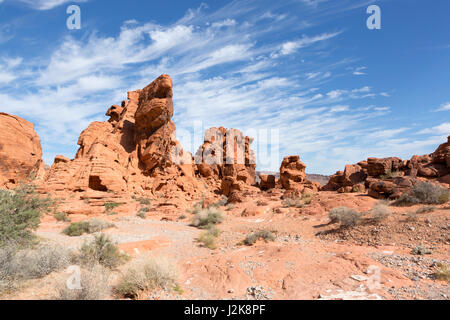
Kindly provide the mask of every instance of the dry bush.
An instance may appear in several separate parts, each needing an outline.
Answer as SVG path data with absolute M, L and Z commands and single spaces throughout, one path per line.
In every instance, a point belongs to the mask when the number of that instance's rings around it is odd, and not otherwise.
M 261 231 L 259 231 L 251 234 L 246 237 L 244 241 L 245 244 L 249 246 L 250 246 L 256 243 L 259 239 L 263 239 L 266 242 L 273 241 L 275 240 L 275 236 L 270 232 L 265 230 Z
M 422 207 L 416 210 L 416 213 L 419 214 L 430 213 L 434 211 L 435 211 L 435 207 L 431 206 L 426 206 Z
M 224 218 L 224 214 L 222 211 L 215 207 L 210 207 L 206 209 L 203 209 L 196 214 L 192 222 L 192 225 L 199 228 L 204 228 L 202 229 L 208 228 L 212 225 L 215 225 L 220 223 L 223 222 Z
M 340 223 L 341 226 L 346 227 L 353 226 L 357 224 L 359 222 L 361 218 L 361 214 L 354 209 L 346 207 L 337 207 L 332 209 L 331 209 L 329 213 L 329 216 L 331 223 Z
M 434 278 L 438 280 L 446 281 L 450 281 L 450 271 L 447 265 L 443 263 L 437 263 L 435 267 L 435 270 L 433 274 Z
M 166 258 L 161 257 L 155 258 L 147 258 L 143 257 L 134 261 L 125 273 L 119 280 L 115 288 L 116 293 L 123 297 L 134 299 L 139 297 L 140 292 L 150 290 L 157 288 L 166 289 L 171 289 L 175 287 L 178 274 L 176 263 Z
M 68 288 L 67 283 L 68 277 L 63 277 L 58 285 L 58 293 L 55 299 L 58 300 L 100 300 L 109 298 L 110 293 L 109 282 L 109 274 L 108 270 L 98 265 L 96 265 L 89 269 L 81 269 L 80 279 L 81 285 L 81 289 L 72 289 Z
M 377 203 L 369 212 L 369 213 L 373 221 L 377 222 L 377 223 L 382 221 L 386 219 L 390 216 L 391 212 L 391 211 L 388 206 L 382 203 Z
M 200 235 L 198 239 L 199 243 L 200 242 L 206 247 L 212 250 L 216 249 L 217 248 L 216 244 L 216 240 L 220 233 L 220 231 L 214 226 L 216 225 L 209 225 L 208 229 L 202 233 Z
M 70 264 L 71 252 L 61 246 L 53 244 L 44 244 L 32 249 L 22 249 L 15 244 L 9 244 L 0 249 L 0 292 L 15 289 L 23 280 L 36 279 L 41 278 L 55 271 L 61 270 Z
M 400 198 L 392 204 L 399 206 L 405 205 L 424 204 L 444 204 L 450 200 L 450 190 L 439 185 L 428 181 L 422 181 L 415 184 L 409 192 L 402 194 Z
M 80 250 L 80 254 L 79 259 L 82 264 L 87 265 L 92 265 L 99 264 L 103 266 L 108 268 L 113 269 L 122 264 L 126 262 L 129 258 L 128 256 L 120 252 L 117 246 L 112 241 L 109 237 L 103 234 L 99 234 L 92 241 L 83 245 Z

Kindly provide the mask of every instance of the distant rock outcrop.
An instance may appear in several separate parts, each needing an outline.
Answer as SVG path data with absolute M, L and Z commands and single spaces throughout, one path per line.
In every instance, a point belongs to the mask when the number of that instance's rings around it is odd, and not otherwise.
M 300 157 L 297 155 L 293 156 L 289 156 L 284 158 L 281 165 L 280 170 L 280 183 L 282 188 L 288 191 L 289 194 L 293 194 L 298 195 L 303 193 L 307 189 L 313 192 L 317 192 L 321 186 L 319 183 L 308 180 L 305 172 L 306 166 L 303 162 L 300 161 Z
M 196 179 L 192 155 L 184 151 L 175 137 L 175 126 L 171 119 L 173 114 L 172 89 L 172 81 L 168 75 L 162 75 L 142 90 L 133 91 L 128 93 L 128 101 L 124 101 L 121 106 L 114 105 L 105 113 L 111 118 L 104 122 L 94 122 L 85 130 L 81 134 L 78 141 L 79 149 L 73 161 L 61 156 L 56 157 L 55 162 L 45 177 L 45 183 L 41 184 L 44 191 L 59 192 L 72 191 L 81 192 L 94 191 L 121 194 L 154 195 L 158 194 L 168 198 L 178 197 L 190 199 L 204 191 L 204 186 Z
M 242 132 L 236 129 L 217 128 L 213 127 L 206 131 L 203 145 L 199 148 L 195 156 L 195 161 L 199 174 L 208 180 L 210 184 L 216 185 L 222 194 L 233 199 L 239 199 L 238 195 L 233 193 L 240 192 L 255 183 L 256 175 L 256 162 L 254 153 L 251 149 L 252 137 L 244 136 Z
M 0 113 L 0 188 L 5 188 L 9 189 L 13 188 L 22 181 L 26 182 L 33 178 L 41 178 L 44 174 L 44 163 L 42 159 L 42 152 L 40 138 L 34 130 L 33 124 L 19 117 L 5 113 Z
M 347 165 L 344 171 L 339 171 L 331 177 L 329 183 L 321 189 L 324 191 L 337 191 L 342 193 L 349 192 L 360 192 L 367 189 L 370 196 L 377 198 L 387 198 L 394 199 L 399 197 L 403 193 L 407 191 L 419 180 L 424 179 L 450 184 L 450 135 L 447 142 L 439 146 L 435 152 L 429 155 L 418 156 L 414 156 L 409 160 L 403 160 L 397 157 L 383 158 L 371 158 L 354 165 Z

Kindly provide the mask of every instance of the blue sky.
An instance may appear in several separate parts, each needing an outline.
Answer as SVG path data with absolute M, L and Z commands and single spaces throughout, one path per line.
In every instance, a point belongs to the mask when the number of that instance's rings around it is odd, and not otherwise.
M 337 0 L 236 1 L 210 0 L 199 1 L 13 0 L 0 0 L 0 111 L 19 115 L 34 123 L 42 141 L 45 161 L 51 165 L 56 154 L 74 157 L 78 135 L 93 121 L 104 121 L 107 108 L 126 99 L 126 92 L 144 87 L 162 73 L 170 74 L 174 81 L 175 122 L 178 136 L 186 149 L 194 152 L 201 142 L 188 136 L 200 122 L 203 129 L 215 126 L 233 127 L 255 135 L 259 169 L 277 170 L 280 160 L 267 162 L 267 150 L 259 147 L 267 138 L 265 133 L 271 130 L 279 131 L 279 157 L 298 153 L 311 173 L 329 174 L 368 157 L 398 156 L 404 158 L 433 152 L 450 134 L 450 2 L 446 0 Z M 370 30 L 366 27 L 367 7 L 372 4 L 379 5 L 382 16 L 382 30 Z M 75 3 L 81 7 L 82 30 L 66 29 L 67 7 Z

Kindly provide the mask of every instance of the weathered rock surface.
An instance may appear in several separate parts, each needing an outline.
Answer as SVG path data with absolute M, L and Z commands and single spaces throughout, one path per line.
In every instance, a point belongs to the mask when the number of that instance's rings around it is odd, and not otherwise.
M 133 194 L 171 198 L 190 199 L 204 191 L 204 186 L 196 179 L 192 155 L 182 149 L 175 137 L 175 126 L 171 119 L 173 113 L 172 90 L 172 82 L 169 76 L 163 75 L 143 89 L 128 93 L 128 101 L 124 101 L 121 106 L 113 106 L 105 113 L 111 118 L 104 122 L 94 122 L 85 130 L 81 134 L 78 141 L 79 149 L 73 161 L 61 156 L 56 157 L 54 164 L 46 176 L 41 188 L 44 192 L 77 192 L 86 193 L 94 191 L 128 195 Z
M 351 192 L 364 192 L 360 186 L 364 184 L 367 189 L 370 196 L 377 198 L 389 198 L 394 199 L 399 197 L 403 193 L 408 191 L 415 183 L 421 179 L 426 179 L 450 185 L 450 136 L 447 143 L 441 144 L 434 153 L 428 155 L 414 156 L 409 160 L 403 160 L 397 157 L 383 158 L 370 158 L 355 165 L 347 165 L 344 171 L 339 171 L 331 177 L 329 183 L 321 189 L 324 191 L 337 191 L 342 193 Z
M 289 156 L 284 158 L 281 165 L 280 170 L 280 181 L 281 187 L 287 191 L 285 195 L 286 197 L 290 197 L 294 195 L 298 196 L 303 193 L 305 189 L 309 189 L 314 192 L 317 192 L 321 186 L 319 183 L 307 180 L 305 171 L 306 167 L 304 163 L 300 161 L 300 157 L 297 155 L 293 156 Z
M 20 181 L 28 181 L 32 178 L 41 178 L 44 174 L 44 163 L 42 159 L 42 152 L 40 138 L 34 130 L 33 124 L 17 116 L 4 113 L 0 113 L 0 188 L 14 188 Z
M 236 129 L 216 128 L 215 127 L 207 130 L 205 134 L 204 144 L 198 150 L 195 156 L 195 162 L 197 165 L 197 169 L 201 176 L 208 179 L 209 184 L 217 187 L 222 194 L 233 199 L 238 199 L 238 195 L 230 196 L 235 192 L 245 191 L 244 190 L 255 183 L 256 175 L 256 162 L 254 153 L 251 149 L 252 137 L 244 136 L 242 132 Z M 238 200 L 233 201 L 238 203 Z

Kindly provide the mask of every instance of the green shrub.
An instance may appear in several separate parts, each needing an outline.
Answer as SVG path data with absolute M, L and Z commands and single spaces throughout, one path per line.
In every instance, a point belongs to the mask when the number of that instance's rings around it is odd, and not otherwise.
M 165 258 L 151 259 L 140 258 L 139 260 L 135 260 L 132 265 L 119 280 L 115 288 L 116 293 L 123 297 L 134 299 L 138 298 L 141 291 L 151 290 L 157 288 L 165 289 L 174 288 L 176 285 L 176 281 L 178 272 L 175 263 Z
M 259 239 L 263 239 L 266 242 L 273 241 L 275 240 L 275 236 L 270 232 L 265 230 L 261 231 L 260 231 L 253 233 L 245 238 L 244 243 L 249 246 L 250 246 L 256 243 Z
M 223 195 L 221 199 L 222 200 L 220 200 L 213 204 L 208 207 L 215 207 L 217 208 L 222 206 L 226 206 L 228 202 L 228 198 L 227 197 Z
M 416 213 L 419 214 L 430 213 L 434 211 L 435 211 L 435 207 L 431 206 L 426 206 L 422 207 L 416 210 Z
M 401 176 L 401 172 L 399 171 L 394 171 L 388 170 L 386 174 L 382 175 L 381 174 L 379 178 L 383 180 L 397 178 L 395 177 L 399 177 Z
M 224 218 L 224 215 L 222 211 L 217 208 L 213 207 L 211 207 L 206 209 L 202 209 L 201 211 L 196 214 L 193 220 L 192 225 L 196 227 L 206 229 L 204 228 L 209 228 L 209 226 L 218 224 L 222 222 Z
M 353 226 L 357 224 L 360 220 L 362 215 L 355 210 L 347 207 L 338 207 L 330 210 L 329 215 L 329 216 L 331 223 L 340 223 L 341 226 L 346 227 Z
M 73 223 L 63 230 L 63 233 L 69 236 L 80 236 L 85 233 L 89 234 L 99 232 L 106 229 L 111 228 L 116 226 L 114 224 L 103 220 L 95 219 Z
M 139 197 L 141 198 L 136 198 L 134 199 L 142 205 L 150 205 L 151 203 L 151 199 L 147 198 Z
M 403 205 L 428 204 L 444 204 L 450 200 L 450 190 L 439 185 L 428 181 L 422 181 L 415 184 L 410 191 L 401 195 L 399 199 L 392 204 L 400 206 Z
M 109 202 L 105 202 L 104 207 L 105 205 L 105 210 L 106 212 L 110 212 L 116 208 L 122 205 L 124 203 L 117 203 Z
M 61 212 L 56 212 L 55 211 L 54 216 L 57 221 L 64 222 L 70 222 L 70 218 L 69 220 L 67 213 Z
M 0 247 L 11 241 L 18 242 L 24 245 L 29 245 L 34 239 L 32 231 L 37 229 L 40 223 L 41 214 L 49 212 L 54 203 L 49 197 L 45 198 L 41 198 L 35 191 L 35 186 L 22 184 L 20 187 L 12 191 L 0 190 Z
M 80 252 L 80 259 L 81 263 L 88 265 L 94 265 L 97 263 L 105 267 L 112 269 L 127 261 L 128 257 L 124 254 L 119 251 L 118 247 L 114 244 L 110 238 L 103 234 L 100 234 L 95 237 L 93 241 L 86 243 L 81 247 Z
M 147 213 L 151 210 L 147 207 L 143 207 L 145 208 L 142 208 L 138 211 L 137 216 L 138 217 L 143 218 L 141 219 L 146 219 Z

